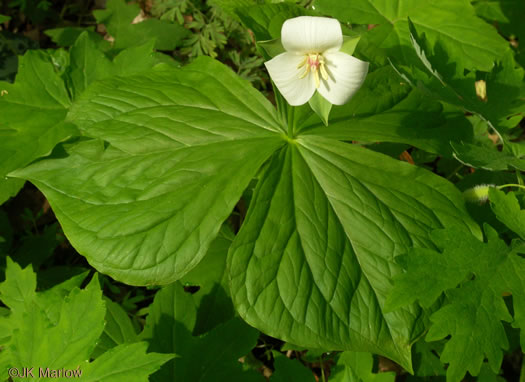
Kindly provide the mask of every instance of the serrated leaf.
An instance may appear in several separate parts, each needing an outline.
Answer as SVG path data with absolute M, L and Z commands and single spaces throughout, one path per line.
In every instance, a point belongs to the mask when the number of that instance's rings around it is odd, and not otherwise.
M 30 50 L 19 60 L 19 71 L 14 84 L 0 82 L 0 128 L 0 201 L 3 202 L 16 193 L 23 183 L 19 181 L 6 180 L 6 175 L 10 172 L 26 165 L 38 158 L 49 153 L 57 143 L 75 135 L 77 131 L 73 125 L 63 122 L 70 103 L 69 97 L 63 81 L 53 66 L 52 57 L 44 51 Z
M 469 0 L 402 0 L 394 3 L 387 0 L 354 0 L 350 1 L 330 0 L 317 1 L 316 7 L 319 11 L 340 19 L 357 24 L 380 24 L 361 37 L 368 46 L 363 52 L 369 55 L 368 59 L 378 60 L 374 56 L 389 57 L 394 57 L 408 64 L 413 58 L 410 48 L 407 17 L 409 16 L 418 30 L 425 33 L 432 42 L 439 40 L 453 57 L 463 68 L 489 71 L 493 68 L 494 62 L 500 58 L 508 48 L 506 41 L 497 33 L 496 29 L 477 17 Z
M 498 151 L 497 147 L 490 148 L 475 144 L 459 142 L 451 142 L 451 145 L 454 151 L 454 157 L 463 164 L 474 168 L 478 168 L 490 171 L 495 171 L 516 170 L 525 171 L 525 159 L 517 157 L 504 148 L 502 151 Z
M 314 382 L 315 379 L 311 370 L 307 368 L 297 359 L 290 359 L 278 352 L 274 352 L 274 371 L 270 379 L 271 382 Z
M 467 370 L 473 375 L 478 375 L 485 356 L 489 360 L 492 370 L 496 371 L 500 369 L 503 358 L 502 349 L 508 349 L 508 343 L 503 326 L 499 320 L 511 321 L 512 319 L 501 297 L 478 281 L 474 281 L 461 288 L 450 290 L 447 294 L 450 303 L 439 310 L 431 317 L 432 325 L 426 337 L 430 341 L 439 340 L 449 335 L 453 337 L 448 341 L 440 358 L 443 363 L 450 363 L 447 373 L 447 381 L 461 381 Z M 461 325 L 451 317 L 461 317 Z
M 428 306 L 441 291 L 446 291 L 447 303 L 430 317 L 433 324 L 426 337 L 426 341 L 435 341 L 450 336 L 441 355 L 441 362 L 450 364 L 447 370 L 447 381 L 460 381 L 468 370 L 474 376 L 477 376 L 486 357 L 493 371 L 497 372 L 500 368 L 503 357 L 503 350 L 508 349 L 508 341 L 501 321 L 513 322 L 502 296 L 509 293 L 513 294 L 514 318 L 513 327 L 525 328 L 525 301 L 523 272 L 525 271 L 525 261 L 503 242 L 489 226 L 484 227 L 489 241 L 483 243 L 474 238 L 451 229 L 436 232 L 433 236 L 436 245 L 443 249 L 442 253 L 429 251 L 421 258 L 422 250 L 413 250 L 406 259 L 407 272 L 397 279 L 390 301 L 398 301 L 400 305 L 418 299 L 423 304 Z M 426 286 L 421 290 L 422 284 L 420 280 L 426 277 L 427 284 L 438 284 L 430 288 Z M 434 277 L 429 278 L 431 268 L 434 273 L 438 269 L 442 279 Z
M 98 79 L 104 78 L 110 70 L 111 64 L 110 60 L 105 56 L 103 52 L 97 49 L 95 41 L 88 32 L 83 32 L 76 40 L 70 51 L 70 57 L 69 74 L 73 91 L 74 99 L 83 93 L 90 83 Z
M 106 324 L 103 332 L 92 355 L 92 357 L 96 358 L 104 352 L 123 344 L 136 342 L 138 337 L 137 331 L 133 325 L 126 311 L 122 307 L 122 306 L 110 300 L 105 299 L 106 311 L 105 320 Z
M 418 300 L 423 307 L 430 307 L 444 291 L 455 287 L 473 273 L 477 275 L 482 274 L 492 267 L 496 267 L 500 263 L 505 260 L 505 256 L 509 251 L 506 245 L 500 239 L 484 243 L 470 235 L 463 235 L 460 231 L 445 230 L 432 232 L 432 237 L 435 244 L 444 250 L 442 255 L 437 255 L 434 250 L 426 249 L 412 249 L 408 257 L 407 272 L 397 278 L 394 289 L 387 300 L 387 306 L 390 311 Z M 435 269 L 441 270 L 438 274 Z M 474 252 L 477 256 L 471 256 Z
M 36 296 L 36 276 L 30 265 L 23 270 L 18 264 L 14 262 L 8 257 L 6 270 L 5 281 L 0 284 L 0 298 L 5 305 L 10 308 L 12 312 L 20 313 L 24 312 L 28 304 L 32 302 Z
M 503 192 L 494 188 L 489 188 L 489 199 L 491 203 L 491 208 L 498 219 L 510 229 L 517 234 L 525 241 L 525 210 L 522 210 L 518 201 L 514 193 L 510 192 L 506 194 Z
M 44 34 L 50 37 L 52 41 L 60 47 L 68 47 L 73 45 L 80 35 L 84 32 L 88 34 L 90 38 L 94 40 L 98 46 L 103 44 L 103 40 L 106 44 L 107 42 L 99 34 L 95 32 L 95 27 L 64 27 L 58 28 L 48 29 L 44 31 Z
M 520 15 L 524 14 L 525 10 L 525 3 L 520 0 L 474 0 L 473 5 L 477 14 L 481 17 L 489 21 L 498 21 L 498 29 L 506 38 L 517 37 L 520 42 L 525 38 L 525 27 L 521 20 Z M 518 51 L 523 52 L 523 47 L 518 46 Z
M 199 262 L 256 171 L 274 150 L 285 143 L 281 136 L 282 128 L 269 102 L 246 83 L 235 76 L 231 70 L 208 58 L 202 58 L 180 70 L 166 67 L 135 77 L 117 78 L 97 83 L 74 106 L 69 115 L 87 136 L 102 139 L 111 144 L 107 148 L 95 139 L 71 147 L 66 158 L 39 162 L 18 172 L 17 176 L 29 177 L 43 191 L 53 207 L 65 233 L 73 245 L 99 270 L 130 284 L 164 284 L 180 278 Z M 198 89 L 194 87 L 195 82 L 202 84 Z M 71 177 L 72 168 L 77 176 Z
M 46 315 L 49 320 L 54 324 L 56 324 L 60 317 L 62 306 L 73 289 L 79 288 L 87 276 L 89 271 L 85 271 L 74 276 L 48 289 L 38 293 L 36 301 L 37 304 Z M 39 283 L 39 288 L 41 287 Z
M 406 71 L 408 77 L 411 77 L 413 82 L 438 98 L 442 100 L 462 108 L 469 112 L 476 114 L 498 132 L 506 128 L 513 128 L 519 123 L 525 113 L 525 107 L 522 101 L 524 70 L 515 63 L 512 52 L 508 50 L 495 60 L 496 64 L 490 73 L 482 73 L 478 75 L 474 72 L 466 73 L 439 41 L 432 43 L 422 33 L 420 29 L 410 24 L 410 35 L 412 44 L 429 76 L 421 72 L 416 68 Z M 476 88 L 480 76 L 483 81 L 486 94 L 482 98 Z
M 391 278 L 402 271 L 393 259 L 411 246 L 422 247 L 432 246 L 426 233 L 432 227 L 460 224 L 466 229 L 477 229 L 465 221 L 461 197 L 450 184 L 422 170 L 361 148 L 318 137 L 302 136 L 295 143 L 275 154 L 256 190 L 247 218 L 230 250 L 229 259 L 232 295 L 238 312 L 250 324 L 268 334 L 308 348 L 365 350 L 385 355 L 410 370 L 410 345 L 421 329 L 415 319 L 421 313 L 413 307 L 394 314 L 384 312 L 384 302 L 391 285 Z M 401 205 L 393 201 L 404 200 Z
M 299 16 L 308 15 L 313 13 L 295 4 L 285 3 L 279 3 L 277 4 L 269 4 L 245 6 L 235 6 L 235 12 L 245 26 L 253 32 L 257 41 L 265 41 L 280 38 L 282 25 L 287 19 Z
M 373 357 L 371 353 L 357 352 L 352 352 L 349 351 L 341 353 L 333 371 L 333 376 L 331 377 L 331 381 L 336 382 L 351 382 L 355 381 L 370 382 L 394 382 L 396 376 L 394 372 L 373 373 Z
M 123 50 L 111 61 L 107 58 L 103 52 L 99 50 L 93 38 L 85 31 L 78 38 L 70 51 L 70 64 L 68 69 L 74 96 L 74 98 L 78 98 L 92 82 L 106 78 L 110 78 L 116 76 L 127 76 L 148 70 L 153 67 L 155 63 L 154 52 L 154 40 Z
M 74 289 L 63 303 L 59 319 L 56 325 L 52 325 L 44 313 L 34 302 L 18 323 L 19 327 L 13 334 L 12 342 L 8 345 L 11 358 L 11 364 L 16 367 L 43 367 L 52 369 L 75 368 L 81 363 L 88 359 L 97 339 L 103 330 L 105 309 L 101 296 L 101 292 L 96 275 L 84 290 Z M 38 337 L 38 341 L 33 340 Z
M 168 354 L 146 353 L 148 345 L 145 341 L 136 343 L 119 345 L 106 352 L 83 368 L 82 373 L 82 381 L 91 382 L 145 382 L 149 381 L 148 376 L 152 374 L 156 371 L 165 363 L 174 357 L 174 355 Z
M 105 24 L 108 32 L 115 40 L 114 44 L 114 48 L 118 50 L 144 44 L 154 37 L 155 41 L 155 48 L 161 50 L 172 50 L 179 45 L 189 32 L 183 27 L 177 24 L 167 22 L 156 19 L 147 19 L 137 23 L 133 23 L 135 19 L 140 13 L 140 7 L 134 3 L 127 4 L 124 0 L 109 0 L 106 4 L 106 9 L 92 12 L 99 23 Z

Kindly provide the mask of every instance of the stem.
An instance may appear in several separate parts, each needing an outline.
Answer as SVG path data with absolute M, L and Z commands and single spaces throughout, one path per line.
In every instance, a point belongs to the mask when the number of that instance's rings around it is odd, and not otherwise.
M 503 189 L 501 188 L 511 187 L 515 187 L 520 188 L 524 190 L 525 190 L 525 186 L 524 185 L 514 184 L 504 184 L 506 185 L 502 185 L 495 187 L 499 190 Z
M 461 164 L 456 168 L 455 168 L 453 172 L 447 176 L 447 178 L 445 179 L 449 180 L 455 175 L 457 176 L 458 175 L 457 172 L 465 165 Z
M 326 377 L 323 365 L 322 357 L 321 356 L 319 361 L 320 363 L 321 372 L 322 382 L 326 382 Z
M 294 128 L 294 127 L 295 107 L 292 106 L 288 108 L 287 122 L 288 134 L 289 138 L 293 138 Z
M 520 382 L 525 382 L 525 357 L 523 357 L 523 359 L 521 361 L 521 367 L 520 378 Z

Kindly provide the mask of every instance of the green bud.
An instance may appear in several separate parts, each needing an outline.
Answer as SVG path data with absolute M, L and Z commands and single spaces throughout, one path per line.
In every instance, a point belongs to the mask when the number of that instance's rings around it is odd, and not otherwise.
M 472 203 L 483 203 L 488 200 L 489 190 L 491 187 L 495 187 L 495 185 L 486 184 L 482 184 L 466 190 L 463 192 L 463 196 L 466 201 Z

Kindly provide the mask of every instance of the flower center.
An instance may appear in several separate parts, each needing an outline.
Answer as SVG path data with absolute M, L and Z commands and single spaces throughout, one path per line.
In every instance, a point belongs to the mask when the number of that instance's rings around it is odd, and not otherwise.
M 317 53 L 312 53 L 305 55 L 305 57 L 297 67 L 299 69 L 305 67 L 304 72 L 300 75 L 299 79 L 305 78 L 311 71 L 314 76 L 316 87 L 319 88 L 320 84 L 320 75 L 325 81 L 328 80 L 328 74 L 325 67 L 325 62 L 324 58 L 321 54 Z

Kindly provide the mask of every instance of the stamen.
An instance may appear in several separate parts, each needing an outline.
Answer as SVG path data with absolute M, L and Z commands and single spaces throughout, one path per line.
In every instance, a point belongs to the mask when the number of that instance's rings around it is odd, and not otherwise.
M 303 79 L 311 72 L 313 73 L 316 86 L 316 88 L 320 88 L 320 78 L 321 76 L 324 80 L 328 80 L 328 74 L 325 67 L 325 61 L 323 56 L 318 53 L 311 53 L 306 55 L 304 59 L 298 64 L 297 68 L 305 67 L 305 71 L 300 75 L 299 79 Z
M 304 56 L 306 57 L 300 62 L 302 63 L 298 64 L 297 69 L 298 69 L 307 64 L 308 60 L 308 56 Z
M 324 63 L 321 63 L 320 68 L 321 75 L 324 80 L 327 81 L 328 79 L 328 74 L 325 67 Z
M 306 68 L 304 72 L 299 78 L 302 79 L 306 77 L 310 70 L 310 66 L 308 65 L 306 65 Z
M 320 84 L 319 71 L 317 70 L 314 71 L 314 75 L 316 86 L 316 88 L 319 88 L 320 86 Z

